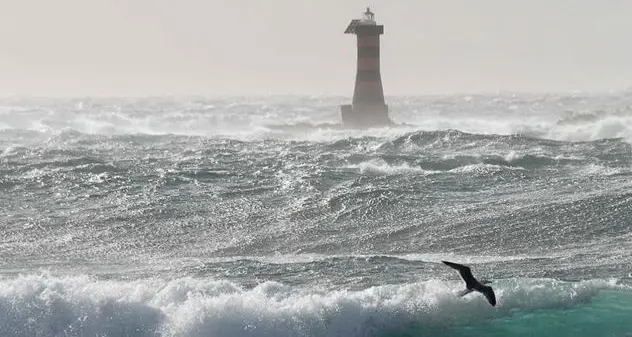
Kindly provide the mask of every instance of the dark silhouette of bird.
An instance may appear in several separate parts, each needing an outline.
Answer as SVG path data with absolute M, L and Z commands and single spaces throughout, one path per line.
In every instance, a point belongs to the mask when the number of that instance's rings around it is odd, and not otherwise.
M 492 282 L 485 280 L 480 282 L 473 277 L 471 270 L 468 266 L 446 261 L 441 261 L 445 264 L 457 270 L 464 281 L 466 285 L 466 289 L 458 293 L 460 297 L 467 295 L 473 291 L 477 291 L 483 294 L 491 305 L 494 306 L 496 305 L 496 301 L 495 294 L 491 286 L 484 285 Z

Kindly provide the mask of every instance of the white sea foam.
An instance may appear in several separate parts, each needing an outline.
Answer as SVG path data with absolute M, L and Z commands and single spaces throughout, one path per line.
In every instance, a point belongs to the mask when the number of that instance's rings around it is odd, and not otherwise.
M 499 304 L 495 308 L 488 305 L 483 297 L 474 295 L 460 298 L 453 294 L 462 281 L 443 281 L 435 280 L 397 285 L 386 285 L 358 291 L 330 291 L 293 287 L 273 282 L 264 282 L 251 289 L 245 289 L 229 282 L 206 279 L 182 278 L 170 280 L 148 279 L 133 281 L 98 280 L 85 276 L 59 277 L 48 275 L 29 275 L 0 279 L 0 334 L 4 336 L 62 336 L 66 335 L 149 336 L 328 336 L 369 336 L 410 324 L 433 326 L 496 317 L 507 317 L 518 311 L 529 311 L 545 308 L 568 308 L 591 300 L 598 290 L 616 287 L 611 281 L 588 281 L 577 283 L 567 283 L 550 280 L 499 280 L 494 283 Z
M 425 170 L 418 166 L 413 166 L 407 163 L 393 164 L 389 164 L 382 160 L 377 160 L 373 160 L 357 164 L 353 164 L 346 166 L 347 168 L 356 169 L 363 173 L 374 173 L 391 175 L 402 174 L 416 174 L 429 175 L 433 174 L 440 173 L 440 171 L 429 170 Z

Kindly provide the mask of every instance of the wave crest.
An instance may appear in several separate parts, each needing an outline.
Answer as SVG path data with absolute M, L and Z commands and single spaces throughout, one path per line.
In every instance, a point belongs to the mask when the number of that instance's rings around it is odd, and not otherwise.
M 148 279 L 132 281 L 98 280 L 85 276 L 63 277 L 29 275 L 0 281 L 0 334 L 18 336 L 63 335 L 152 336 L 370 336 L 412 325 L 422 325 L 429 328 L 510 316 L 518 311 L 533 311 L 539 309 L 573 308 L 579 304 L 588 303 L 600 290 L 618 288 L 613 282 L 595 280 L 573 283 L 550 280 L 528 280 L 520 279 L 500 280 L 493 283 L 499 300 L 496 308 L 489 306 L 483 298 L 474 294 L 459 299 L 454 292 L 462 287 L 462 282 L 433 280 L 399 285 L 386 285 L 355 291 L 292 287 L 274 282 L 264 282 L 252 288 L 244 288 L 228 282 L 205 279 L 182 278 L 173 280 Z

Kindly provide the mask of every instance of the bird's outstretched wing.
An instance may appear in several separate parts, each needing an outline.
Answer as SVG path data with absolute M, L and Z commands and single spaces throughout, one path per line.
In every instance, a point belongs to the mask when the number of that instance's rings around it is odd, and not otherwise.
M 495 294 L 492 288 L 492 287 L 482 285 L 476 288 L 476 290 L 482 293 L 486 298 L 491 305 L 494 306 L 496 305 L 496 299 Z
M 445 264 L 457 270 L 458 270 L 459 274 L 468 285 L 475 279 L 473 276 L 469 267 L 459 264 L 446 261 L 441 261 Z

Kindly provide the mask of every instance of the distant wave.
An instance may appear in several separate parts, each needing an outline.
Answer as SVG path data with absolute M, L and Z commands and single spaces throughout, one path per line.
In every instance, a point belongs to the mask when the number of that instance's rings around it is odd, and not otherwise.
M 394 98 L 389 103 L 392 117 L 398 125 L 394 127 L 357 130 L 341 128 L 339 112 L 340 97 L 250 97 L 223 99 L 180 99 L 166 98 L 118 99 L 114 98 L 54 100 L 24 99 L 0 101 L 0 132 L 9 135 L 28 131 L 39 137 L 56 134 L 69 130 L 92 135 L 169 135 L 248 140 L 276 139 L 324 142 L 334 139 L 356 138 L 364 136 L 392 137 L 404 132 L 456 130 L 479 135 L 526 135 L 536 138 L 566 141 L 588 141 L 612 138 L 632 139 L 632 118 L 629 114 L 632 98 L 628 92 L 613 96 L 558 96 L 544 95 L 537 97 L 513 95 L 501 96 L 427 96 Z
M 517 135 L 480 135 L 451 130 L 441 131 L 422 131 L 410 132 L 391 138 L 370 137 L 366 136 L 336 140 L 325 143 L 297 142 L 283 145 L 301 151 L 308 151 L 316 156 L 311 159 L 335 159 L 348 161 L 346 167 L 368 171 L 397 173 L 414 172 L 431 174 L 481 165 L 511 168 L 534 169 L 564 165 L 577 166 L 586 165 L 601 166 L 603 160 L 613 161 L 628 160 L 632 145 L 618 138 L 575 143 L 539 139 Z M 90 136 L 72 131 L 49 138 L 46 143 L 34 146 L 15 144 L 7 146 L 0 154 L 0 158 L 11 161 L 15 158 L 38 157 L 38 161 L 22 168 L 88 167 L 95 171 L 105 171 L 94 166 L 107 165 L 114 169 L 111 165 L 98 158 L 98 152 L 106 149 L 132 155 L 137 151 L 152 148 L 153 152 L 175 146 L 188 146 L 184 153 L 178 153 L 176 159 L 183 161 L 195 161 L 209 155 L 217 156 L 217 153 L 206 153 L 213 148 L 222 148 L 226 151 L 271 151 L 280 144 L 278 140 L 268 140 L 255 145 L 237 140 L 198 140 L 199 145 L 208 147 L 207 151 L 189 145 L 190 139 L 167 136 L 129 135 L 108 137 Z M 623 172 L 627 166 L 622 164 Z
M 354 254 L 350 255 L 332 254 L 296 254 L 261 256 L 231 256 L 212 258 L 206 259 L 206 263 L 220 263 L 246 261 L 274 264 L 298 264 L 327 261 L 339 259 L 359 259 L 369 261 L 381 260 L 387 263 L 396 261 L 425 262 L 431 262 L 440 263 L 441 260 L 449 259 L 458 259 L 464 263 L 487 262 L 485 263 L 534 259 L 539 259 L 560 256 L 553 254 L 548 255 L 518 256 L 475 256 L 448 254 L 440 254 L 412 254 L 396 255 L 382 254 L 378 255 L 370 254 Z

